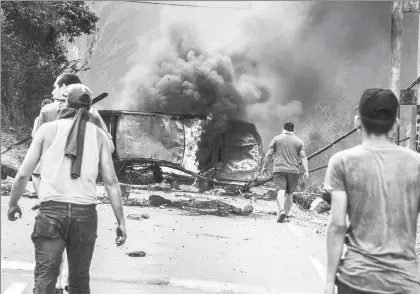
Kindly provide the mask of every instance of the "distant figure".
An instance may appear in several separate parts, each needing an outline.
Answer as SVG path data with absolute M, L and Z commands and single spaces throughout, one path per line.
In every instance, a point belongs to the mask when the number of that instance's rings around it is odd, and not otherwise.
M 325 189 L 331 193 L 331 213 L 327 235 L 328 264 L 326 281 L 325 294 L 332 294 L 336 283 L 339 294 L 352 293 L 385 293 L 416 294 L 420 293 L 420 275 L 415 251 L 416 229 L 420 206 L 420 154 L 409 149 L 396 145 L 390 141 L 389 134 L 398 123 L 397 114 L 399 102 L 392 91 L 381 89 L 368 89 L 363 93 L 358 106 L 358 113 L 355 117 L 355 123 L 362 135 L 362 144 L 350 149 L 335 154 L 330 159 L 325 179 Z M 346 215 L 348 215 L 350 226 L 346 224 Z M 343 251 L 344 242 L 348 250 Z M 345 254 L 340 262 L 342 251 Z
M 277 222 L 281 223 L 285 221 L 290 221 L 290 213 L 293 202 L 293 193 L 298 183 L 299 175 L 299 158 L 301 159 L 305 171 L 304 175 L 304 179 L 308 178 L 308 163 L 303 142 L 303 141 L 294 135 L 294 124 L 291 122 L 285 122 L 283 129 L 283 133 L 275 137 L 270 144 L 262 168 L 262 172 L 266 171 L 267 166 L 274 155 L 273 176 L 273 180 L 277 194 L 277 202 L 279 210 Z
M 15 178 L 11 191 L 8 214 L 8 220 L 15 221 L 17 212 L 21 218 L 22 212 L 17 204 L 24 191 L 30 176 L 42 157 L 41 178 L 39 198 L 41 205 L 38 214 L 35 219 L 34 229 L 31 237 L 35 247 L 35 258 L 36 264 L 34 274 L 35 278 L 34 293 L 38 294 L 55 293 L 57 279 L 59 275 L 64 250 L 67 251 L 69 266 L 69 293 L 75 293 L 86 294 L 90 293 L 89 280 L 90 266 L 96 242 L 98 221 L 96 206 L 100 202 L 96 195 L 96 179 L 100 170 L 109 198 L 117 220 L 117 246 L 123 245 L 127 237 L 121 197 L 121 192 L 113 165 L 111 150 L 111 144 L 107 134 L 96 123 L 89 111 L 91 105 L 92 97 L 90 90 L 86 86 L 79 84 L 69 85 L 63 93 L 67 99 L 65 107 L 61 108 L 58 120 L 43 124 L 36 133 L 26 156 Z
M 35 119 L 34 124 L 33 130 L 31 135 L 32 137 L 33 138 L 38 127 L 39 121 L 39 116 Z M 41 104 L 41 109 L 48 104 L 50 104 L 54 102 L 50 99 L 44 99 Z M 37 194 L 39 193 L 36 190 Z

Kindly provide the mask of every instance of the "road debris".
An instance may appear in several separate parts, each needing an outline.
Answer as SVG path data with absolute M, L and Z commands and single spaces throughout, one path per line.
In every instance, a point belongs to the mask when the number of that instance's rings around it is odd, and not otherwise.
M 146 256 L 146 252 L 142 251 L 134 251 L 132 252 L 126 253 L 126 255 L 128 255 L 130 257 L 144 257 Z
M 120 184 L 121 194 L 122 192 L 122 198 L 129 198 L 131 191 L 131 185 L 125 184 Z
M 142 216 L 138 214 L 134 213 L 129 214 L 127 215 L 127 219 L 136 220 L 141 220 L 142 218 Z
M 151 206 L 160 207 L 163 205 L 167 205 L 171 204 L 171 201 L 166 199 L 161 196 L 157 195 L 153 195 L 149 196 L 149 203 Z
M 14 179 L 10 177 L 7 177 L 7 178 L 1 181 L 1 196 L 10 196 L 10 194 Z M 37 198 L 37 197 L 36 193 L 28 190 L 25 190 L 25 191 L 22 196 L 24 197 L 33 198 Z

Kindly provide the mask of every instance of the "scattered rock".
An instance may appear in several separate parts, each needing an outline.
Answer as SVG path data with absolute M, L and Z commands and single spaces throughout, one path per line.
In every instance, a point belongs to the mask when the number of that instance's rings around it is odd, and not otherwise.
M 141 218 L 145 219 L 149 219 L 150 217 L 150 215 L 146 213 L 143 213 L 141 216 Z
M 142 218 L 142 216 L 138 214 L 134 213 L 130 214 L 128 214 L 127 217 L 127 219 L 136 220 L 141 220 Z
M 10 196 L 10 194 L 14 179 L 10 177 L 5 178 L 7 179 L 1 181 L 1 196 Z M 22 196 L 25 197 L 32 198 L 36 198 L 38 197 L 36 193 L 28 190 L 25 190 L 25 191 Z
M 302 192 L 297 192 L 293 193 L 293 201 L 300 205 L 303 209 L 308 210 L 309 210 L 313 201 L 319 197 L 312 195 L 314 194 L 309 194 Z
M 147 254 L 143 251 L 134 251 L 126 254 L 129 256 L 132 257 L 145 257 L 146 255 Z
M 213 193 L 211 194 L 218 195 L 224 195 L 226 194 L 226 190 L 221 188 L 216 188 L 211 191 Z
M 169 181 L 169 183 L 171 187 L 171 189 L 175 190 L 179 190 L 181 189 L 180 186 L 179 182 L 175 179 L 173 179 Z
M 1 166 L 1 179 L 4 180 L 8 177 L 12 177 L 13 178 L 15 177 L 17 173 L 17 169 L 14 167 L 7 164 L 4 164 L 2 161 Z
M 203 180 L 199 180 L 198 183 L 199 192 L 203 193 L 212 189 L 213 188 L 213 184 L 207 181 Z
M 270 189 L 264 194 L 263 198 L 267 200 L 275 200 L 277 197 L 277 191 L 273 189 Z
M 253 212 L 253 206 L 251 205 L 247 205 L 243 208 L 243 212 L 246 216 L 247 215 Z
M 120 184 L 121 194 L 122 192 L 122 198 L 129 198 L 131 191 L 131 185 L 125 184 Z
M 321 198 L 330 205 L 331 205 L 331 193 L 330 193 L 326 191 L 322 191 L 322 195 Z
M 310 211 L 313 211 L 319 214 L 321 213 L 325 213 L 325 212 L 330 210 L 331 206 L 325 201 L 322 198 L 318 197 L 312 202 L 310 207 Z
M 158 195 L 152 195 L 150 196 L 149 197 L 149 202 L 151 206 L 159 207 L 166 204 L 168 205 L 171 204 L 171 201 L 162 197 Z
M 265 188 L 261 186 L 257 187 L 254 187 L 250 189 L 250 192 L 255 195 L 263 196 L 266 192 Z

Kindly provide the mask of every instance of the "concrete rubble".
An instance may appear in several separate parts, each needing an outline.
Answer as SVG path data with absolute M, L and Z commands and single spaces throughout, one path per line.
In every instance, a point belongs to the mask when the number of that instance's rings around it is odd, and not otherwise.
M 193 185 L 178 185 L 181 190 L 175 189 L 168 183 L 163 182 L 149 185 L 138 185 L 120 184 L 122 195 L 123 204 L 126 206 L 151 206 L 165 208 L 173 208 L 185 210 L 195 214 L 225 216 L 231 215 L 246 216 L 255 213 L 255 204 L 257 200 L 261 203 L 266 202 L 270 202 L 276 199 L 276 190 L 262 186 L 252 188 L 246 193 L 235 196 L 228 196 L 231 189 L 222 187 L 217 187 L 204 193 L 198 193 L 198 188 Z M 329 200 L 327 195 L 320 195 L 301 192 L 294 193 L 294 201 L 305 210 L 308 210 L 318 214 L 322 214 L 330 211 L 330 205 L 322 199 Z M 1 182 L 1 196 L 9 196 L 14 178 L 8 177 Z M 108 204 L 110 203 L 103 186 L 98 186 L 98 197 L 101 202 Z M 37 198 L 31 182 L 29 182 L 27 189 L 23 196 L 31 198 Z M 128 216 L 139 220 L 148 218 L 148 216 Z M 275 211 L 269 211 L 268 214 L 275 214 Z M 242 199 L 241 203 L 237 202 Z

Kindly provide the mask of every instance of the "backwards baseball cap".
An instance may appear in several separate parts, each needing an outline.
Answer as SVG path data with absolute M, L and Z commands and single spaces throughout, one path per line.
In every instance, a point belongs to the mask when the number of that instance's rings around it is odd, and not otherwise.
M 85 107 L 90 107 L 92 102 L 92 93 L 90 89 L 85 85 L 81 84 L 74 84 L 67 86 L 64 91 L 63 95 L 66 99 L 69 106 L 76 108 Z
M 398 107 L 399 103 L 397 98 L 393 92 L 388 89 L 372 88 L 364 91 L 360 100 L 358 110 L 363 120 L 368 121 L 374 124 L 386 125 L 391 124 L 394 122 L 397 116 Z

